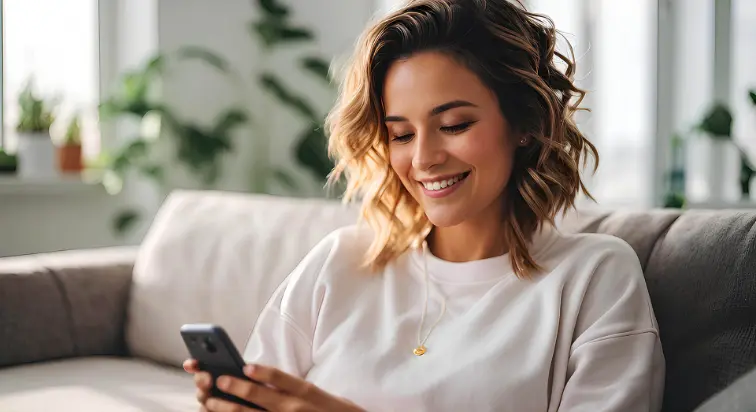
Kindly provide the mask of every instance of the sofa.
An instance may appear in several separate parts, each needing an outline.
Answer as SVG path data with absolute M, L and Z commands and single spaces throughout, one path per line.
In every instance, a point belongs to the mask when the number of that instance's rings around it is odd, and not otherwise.
M 0 259 L 0 411 L 143 411 L 166 412 L 197 410 L 191 377 L 179 368 L 187 353 L 178 332 L 183 323 L 210 322 L 224 326 L 237 346 L 243 348 L 259 312 L 273 291 L 313 245 L 333 229 L 356 222 L 358 209 L 325 199 L 300 199 L 210 191 L 175 191 L 163 203 L 140 246 L 57 252 Z M 558 227 L 565 232 L 601 232 L 621 237 L 633 247 L 641 261 L 658 322 L 667 366 L 663 411 L 756 411 L 756 211 L 685 211 L 675 210 L 613 211 L 584 209 L 559 218 Z

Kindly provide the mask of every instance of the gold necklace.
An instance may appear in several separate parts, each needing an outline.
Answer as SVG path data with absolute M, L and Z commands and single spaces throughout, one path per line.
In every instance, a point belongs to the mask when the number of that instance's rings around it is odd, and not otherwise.
M 445 312 L 446 308 L 446 298 L 442 297 L 442 309 L 435 323 L 431 327 L 425 337 L 426 338 L 421 338 L 422 330 L 424 325 L 429 299 L 429 279 L 427 267 L 427 251 L 428 247 L 426 241 L 423 241 L 422 247 L 423 249 L 423 266 L 425 289 L 424 309 L 423 310 L 418 330 L 418 346 L 413 350 L 413 354 L 417 356 L 423 356 L 427 351 L 425 344 L 431 333 L 439 323 Z

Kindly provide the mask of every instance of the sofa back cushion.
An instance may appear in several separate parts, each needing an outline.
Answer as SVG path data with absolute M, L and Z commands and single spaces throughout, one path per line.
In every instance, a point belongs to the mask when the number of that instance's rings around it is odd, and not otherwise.
M 667 367 L 663 411 L 668 412 L 689 411 L 756 366 L 756 212 L 750 211 L 674 211 L 656 210 L 645 212 L 615 212 L 605 218 L 595 228 L 597 232 L 608 233 L 624 239 L 635 249 L 643 266 L 649 292 L 658 322 Z
M 336 228 L 356 222 L 358 212 L 355 207 L 348 208 L 337 202 L 318 199 L 298 199 L 220 192 L 177 191 L 170 195 L 159 211 L 139 250 L 135 263 L 126 332 L 126 343 L 132 355 L 178 366 L 188 355 L 179 334 L 179 327 L 185 323 L 215 323 L 223 326 L 239 348 L 243 348 L 259 313 L 275 289 L 315 244 Z

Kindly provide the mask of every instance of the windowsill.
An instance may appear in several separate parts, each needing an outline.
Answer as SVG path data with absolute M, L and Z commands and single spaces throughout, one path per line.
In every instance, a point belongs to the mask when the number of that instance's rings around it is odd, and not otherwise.
M 53 194 L 63 194 L 61 195 L 76 194 L 95 193 L 101 189 L 101 185 L 85 182 L 81 177 L 75 176 L 57 176 L 46 178 L 29 178 L 10 175 L 4 175 L 0 174 L 0 196 L 10 195 L 19 194 L 17 195 L 42 194 L 46 195 Z
M 744 209 L 756 209 L 756 200 L 741 200 L 739 201 L 714 201 L 692 202 L 688 202 L 685 208 L 692 209 L 707 209 L 712 210 L 735 209 L 743 210 Z

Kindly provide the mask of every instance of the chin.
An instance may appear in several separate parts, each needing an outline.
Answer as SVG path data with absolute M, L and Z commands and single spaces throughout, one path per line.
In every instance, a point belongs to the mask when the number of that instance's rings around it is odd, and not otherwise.
M 465 221 L 467 217 L 466 214 L 455 210 L 437 210 L 440 209 L 448 209 L 443 207 L 436 207 L 436 208 L 425 209 L 426 216 L 433 225 L 437 227 L 450 227 L 458 225 Z

